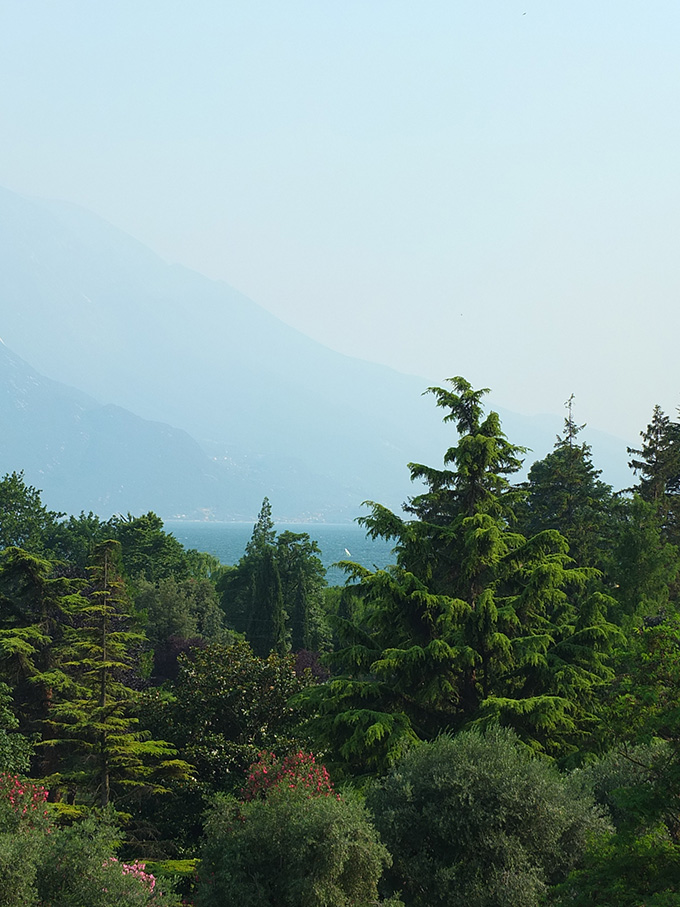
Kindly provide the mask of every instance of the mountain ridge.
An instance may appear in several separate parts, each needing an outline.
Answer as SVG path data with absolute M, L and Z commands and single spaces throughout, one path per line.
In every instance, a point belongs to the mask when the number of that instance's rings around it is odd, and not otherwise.
M 350 519 L 359 513 L 361 501 L 369 497 L 397 509 L 411 492 L 407 462 L 439 463 L 451 440 L 451 429 L 443 426 L 431 400 L 422 399 L 427 381 L 330 350 L 280 320 L 233 288 L 163 259 L 135 239 L 95 215 L 68 203 L 28 200 L 0 188 L 0 272 L 4 277 L 0 298 L 0 338 L 39 373 L 129 414 L 118 416 L 132 432 L 131 416 L 184 431 L 206 458 L 206 474 L 220 474 L 218 504 L 209 511 L 226 519 L 236 513 L 255 514 L 265 493 L 279 498 L 286 518 Z M 548 432 L 536 430 L 537 422 L 513 416 L 512 422 L 523 425 L 524 444 L 533 431 L 537 457 L 548 451 L 561 422 L 557 417 Z M 114 419 L 97 410 L 100 428 L 110 433 Z M 509 422 L 506 428 L 512 440 L 522 444 Z

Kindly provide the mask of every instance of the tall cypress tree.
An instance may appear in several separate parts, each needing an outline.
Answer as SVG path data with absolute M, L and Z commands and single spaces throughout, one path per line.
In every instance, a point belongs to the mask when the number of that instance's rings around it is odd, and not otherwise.
M 323 610 L 323 592 L 326 587 L 325 570 L 319 556 L 320 552 L 317 543 L 311 540 L 308 534 L 285 531 L 278 536 L 276 544 L 276 558 L 282 585 L 284 602 L 290 616 L 291 648 L 296 652 L 305 649 L 318 651 L 326 646 L 330 637 L 330 631 Z
M 275 533 L 270 501 L 265 497 L 246 550 L 235 569 L 226 574 L 220 586 L 222 605 L 230 624 L 239 632 L 244 633 L 258 656 L 265 657 L 271 650 L 283 654 L 288 649 L 287 616 L 284 605 L 282 585 L 276 558 Z

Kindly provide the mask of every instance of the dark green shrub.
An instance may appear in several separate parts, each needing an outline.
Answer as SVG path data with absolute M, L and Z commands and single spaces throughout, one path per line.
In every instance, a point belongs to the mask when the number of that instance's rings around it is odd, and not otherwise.
M 37 881 L 40 904 L 52 907 L 152 907 L 170 907 L 178 902 L 174 898 L 164 896 L 161 886 L 141 863 L 122 863 L 114 857 L 119 831 L 106 815 L 92 816 L 72 826 L 55 830 L 44 839 Z
M 374 785 L 367 799 L 382 838 L 395 860 L 389 877 L 395 890 L 401 889 L 406 904 L 421 907 L 536 907 L 550 883 L 564 878 L 584 850 L 588 836 L 608 827 L 590 797 L 574 789 L 551 765 L 532 756 L 511 731 L 493 727 L 486 732 L 468 731 L 454 737 L 444 736 L 413 749 L 382 783 Z
M 565 881 L 553 890 L 548 903 L 554 907 L 634 907 L 680 907 L 680 847 L 670 840 L 664 827 L 644 835 L 618 834 L 599 839 L 589 849 L 581 868 L 572 872 Z
M 363 805 L 355 799 L 333 796 L 310 797 L 298 788 L 280 786 L 268 793 L 266 798 L 243 803 L 227 797 L 219 797 L 207 822 L 205 843 L 199 874 L 197 906 L 202 907 L 224 907 L 227 903 L 244 907 L 368 907 L 379 903 L 377 887 L 383 868 L 391 862 L 387 851 L 380 841 Z
M 173 907 L 178 901 L 167 895 L 171 886 L 158 883 L 141 863 L 121 863 L 115 856 L 119 833 L 110 812 L 90 816 L 77 824 L 62 828 L 50 823 L 45 807 L 46 789 L 15 775 L 0 774 L 0 907 L 128 907 Z

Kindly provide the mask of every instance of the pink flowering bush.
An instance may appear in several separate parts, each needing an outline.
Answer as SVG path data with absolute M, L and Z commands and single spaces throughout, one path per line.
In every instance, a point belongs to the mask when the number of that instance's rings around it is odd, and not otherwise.
M 0 773 L 0 907 L 84 907 L 173 907 L 179 902 L 166 891 L 161 891 L 153 874 L 146 871 L 146 864 L 136 861 L 129 863 L 119 861 L 114 855 L 118 845 L 119 833 L 112 812 L 99 813 L 68 827 L 50 826 L 46 809 L 47 791 L 39 785 L 12 774 Z
M 156 879 L 153 874 L 146 872 L 146 864 L 139 861 L 135 861 L 130 864 L 118 861 L 116 857 L 111 857 L 103 864 L 104 868 L 112 868 L 115 870 L 120 870 L 123 876 L 130 876 L 140 881 L 142 887 L 152 894 L 156 886 Z
M 317 764 L 312 754 L 299 751 L 282 759 L 269 752 L 260 752 L 258 761 L 251 766 L 239 801 L 233 797 L 218 796 L 206 824 L 196 901 L 197 907 L 223 907 L 228 904 L 238 904 L 242 907 L 375 907 L 379 904 L 400 907 L 399 898 L 384 903 L 378 899 L 378 883 L 384 868 L 391 864 L 390 856 L 382 844 L 365 808 L 356 797 L 337 795 L 325 767 Z
M 21 825 L 34 827 L 45 825 L 47 818 L 46 802 L 48 794 L 47 790 L 39 785 L 11 773 L 0 773 L 0 830 L 15 830 Z
M 17 905 L 31 905 L 38 902 L 34 899 L 37 870 L 44 837 L 48 829 L 45 805 L 47 791 L 42 787 L 13 774 L 2 772 L 0 779 L 0 907 L 13 907 Z
M 328 773 L 325 767 L 317 764 L 313 754 L 300 751 L 281 759 L 271 752 L 260 752 L 258 761 L 250 766 L 247 781 L 241 793 L 243 800 L 248 801 L 265 798 L 273 789 L 284 788 L 297 791 L 309 797 L 324 796 L 336 796 Z

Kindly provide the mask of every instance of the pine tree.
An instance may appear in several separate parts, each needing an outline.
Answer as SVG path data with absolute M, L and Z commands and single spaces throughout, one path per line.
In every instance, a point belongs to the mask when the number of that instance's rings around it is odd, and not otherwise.
M 65 630 L 63 646 L 57 652 L 68 681 L 54 705 L 47 725 L 55 736 L 47 742 L 58 748 L 62 761 L 56 782 L 66 781 L 74 798 L 75 790 L 103 808 L 111 802 L 113 786 L 117 788 L 118 800 L 127 791 L 159 789 L 158 778 L 165 770 L 182 772 L 188 767 L 172 759 L 175 749 L 165 742 L 151 739 L 138 730 L 138 718 L 133 715 L 136 693 L 127 683 L 133 664 L 134 649 L 143 642 L 143 636 L 132 628 L 131 612 L 121 572 L 120 544 L 110 539 L 96 547 L 89 586 L 78 610 L 74 612 L 72 625 Z
M 397 564 L 375 573 L 356 566 L 351 570 L 363 600 L 363 621 L 338 621 L 344 645 L 330 660 L 342 675 L 306 693 L 312 709 L 319 710 L 311 725 L 341 761 L 358 771 L 365 765 L 380 770 L 396 760 L 413 739 L 431 739 L 444 729 L 493 719 L 513 725 L 536 748 L 559 755 L 568 752 L 586 724 L 589 687 L 607 676 L 606 655 L 614 629 L 605 621 L 602 596 L 581 597 L 589 604 L 580 614 L 568 593 L 585 589 L 595 572 L 572 568 L 564 538 L 553 529 L 528 540 L 513 530 L 514 507 L 526 492 L 511 485 L 509 477 L 520 468 L 522 450 L 505 439 L 497 413 L 484 414 L 480 400 L 486 391 L 475 391 L 463 378 L 454 378 L 453 389 L 431 388 L 439 406 L 446 410 L 445 421 L 457 424 L 459 441 L 445 453 L 443 470 L 410 463 L 411 478 L 425 480 L 426 490 L 412 498 L 404 509 L 415 518 L 407 520 L 372 502 L 372 513 L 362 520 L 370 535 L 396 541 Z
M 634 490 L 638 492 L 642 499 L 651 503 L 655 506 L 666 539 L 677 545 L 680 541 L 680 424 L 672 422 L 659 406 L 654 406 L 652 420 L 645 431 L 641 433 L 642 443 L 640 449 L 628 448 L 628 453 L 632 455 L 629 466 L 639 478 Z
M 558 436 L 554 450 L 543 459 L 534 463 L 529 472 L 527 483 L 523 486 L 528 492 L 525 506 L 518 510 L 518 528 L 528 537 L 547 529 L 556 529 L 567 539 L 571 555 L 579 565 L 604 567 L 607 552 L 612 542 L 613 526 L 610 514 L 612 507 L 612 488 L 598 478 L 602 473 L 593 466 L 590 445 L 578 442 L 578 437 L 585 425 L 578 425 L 573 418 L 573 394 L 565 404 L 568 411 L 562 436 Z

